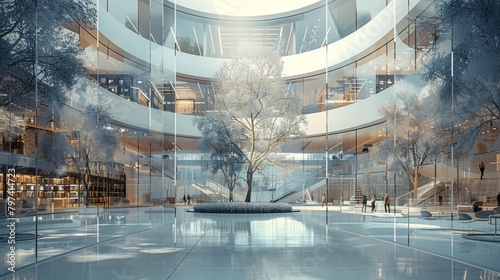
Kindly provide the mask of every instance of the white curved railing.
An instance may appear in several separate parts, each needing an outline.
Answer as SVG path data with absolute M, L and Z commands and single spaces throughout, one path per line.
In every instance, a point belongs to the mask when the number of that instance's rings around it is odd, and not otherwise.
M 89 81 L 83 81 L 90 87 L 97 87 L 99 92 L 99 98 L 108 100 L 112 105 L 109 111 L 113 120 L 116 122 L 126 124 L 132 128 L 138 128 L 142 130 L 162 133 L 190 137 L 202 137 L 199 131 L 193 124 L 194 115 L 175 114 L 175 113 L 149 108 L 123 98 Z M 378 111 L 381 105 L 392 101 L 395 87 L 393 86 L 377 94 L 353 104 L 328 111 L 328 134 L 339 133 L 369 126 L 383 122 L 383 118 Z M 326 112 L 320 112 L 305 115 L 308 125 L 305 130 L 306 136 L 319 136 L 325 134 L 326 120 Z M 80 109 L 84 106 L 86 101 L 85 92 L 74 91 L 68 98 L 67 105 L 74 108 Z M 404 78 L 405 82 L 415 85 L 415 88 L 420 89 L 424 87 L 424 82 L 420 79 L 418 71 Z

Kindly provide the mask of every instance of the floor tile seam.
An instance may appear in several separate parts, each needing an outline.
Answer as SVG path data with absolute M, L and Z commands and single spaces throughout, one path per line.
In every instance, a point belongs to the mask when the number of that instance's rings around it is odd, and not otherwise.
M 167 277 L 166 280 L 170 279 L 172 276 L 177 270 L 185 260 L 190 254 L 193 250 L 200 242 L 203 239 L 207 232 L 211 230 L 213 226 L 216 222 L 214 220 L 212 223 L 204 232 L 198 239 L 191 247 L 187 253 L 184 256 L 178 263 L 175 267 Z
M 445 259 L 454 262 L 473 267 L 479 269 L 498 274 L 500 275 L 500 271 L 496 271 L 489 268 L 482 267 L 474 264 L 468 263 L 464 261 L 458 260 L 448 256 L 438 254 L 421 249 L 402 244 L 381 239 L 373 237 L 366 235 L 364 235 L 354 232 L 347 231 L 339 229 L 331 229 L 333 230 L 349 234 L 353 234 L 362 237 L 368 238 L 385 243 L 391 244 L 400 247 L 416 251 L 427 254 Z
M 113 238 L 97 243 L 88 245 L 72 250 L 53 256 L 46 258 L 42 260 L 31 263 L 17 269 L 16 268 L 16 272 L 27 270 L 34 267 L 38 265 L 42 265 L 48 262 L 53 261 L 58 259 L 69 255 L 75 253 L 100 245 L 106 244 L 120 239 L 140 234 L 160 228 L 162 227 L 160 226 L 156 227 L 139 231 L 137 232 L 127 234 L 117 237 Z M 0 279 L 12 275 L 12 272 L 7 272 L 0 275 Z

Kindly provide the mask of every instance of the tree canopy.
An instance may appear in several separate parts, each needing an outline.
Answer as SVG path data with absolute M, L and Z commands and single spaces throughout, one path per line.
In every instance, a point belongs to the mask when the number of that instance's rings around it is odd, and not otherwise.
M 79 45 L 77 33 L 70 31 L 72 27 L 78 30 L 78 24 L 91 25 L 95 20 L 95 6 L 91 0 L 68 1 L 62 0 L 7 0 L 0 3 L 0 17 L 2 21 L 0 28 L 0 73 L 0 106 L 4 107 L 11 103 L 30 109 L 35 108 L 35 88 L 38 88 L 38 101 L 42 103 L 50 103 L 50 100 L 56 100 L 64 98 L 64 92 L 70 89 L 77 83 L 77 79 L 84 74 L 84 65 L 79 56 L 82 50 Z
M 500 31 L 498 27 L 500 23 L 500 2 L 483 0 L 474 1 L 454 0 L 434 3 L 437 7 L 436 22 L 432 23 L 437 26 L 438 44 L 443 39 L 450 43 L 449 47 L 435 53 L 433 58 L 426 64 L 424 78 L 427 82 L 439 85 L 439 96 L 448 109 L 444 117 L 451 119 L 450 111 L 453 104 L 453 122 L 456 126 L 456 152 L 479 152 L 475 148 L 481 140 L 481 132 L 486 129 L 490 129 L 497 124 L 500 119 L 500 64 L 498 60 L 500 53 Z M 489 148 L 498 147 L 499 143 L 495 143 Z
M 391 101 L 380 108 L 380 113 L 387 119 L 387 137 L 380 144 L 381 153 L 392 156 L 393 160 L 391 169 L 402 170 L 413 187 L 414 197 L 418 199 L 418 191 L 421 168 L 425 164 L 430 160 L 434 160 L 439 157 L 446 155 L 446 151 L 449 144 L 449 132 L 447 128 L 448 123 L 443 121 L 443 119 L 438 117 L 442 110 L 442 108 L 437 100 L 437 96 L 432 94 L 426 94 L 431 90 L 428 86 L 421 90 L 406 81 L 401 81 L 392 87 L 396 92 L 396 96 L 395 103 Z M 396 143 L 397 147 L 394 147 L 394 135 L 396 138 Z
M 301 106 L 300 97 L 297 92 L 287 90 L 282 74 L 283 68 L 283 62 L 277 49 L 258 47 L 250 47 L 242 44 L 235 51 L 232 58 L 224 63 L 216 73 L 214 81 L 216 96 L 215 107 L 213 115 L 218 117 L 213 119 L 222 122 L 230 129 L 233 141 L 243 152 L 244 162 L 246 169 L 246 181 L 248 189 L 245 201 L 249 203 L 251 196 L 253 174 L 267 164 L 284 165 L 283 158 L 279 155 L 280 149 L 292 137 L 302 135 L 306 122 L 300 111 Z M 210 133 L 210 129 L 203 133 Z
M 74 114 L 65 120 L 65 127 L 71 127 L 77 136 L 75 140 L 69 148 L 69 151 L 64 151 L 73 163 L 78 173 L 83 175 L 82 177 L 86 193 L 86 200 L 88 205 L 88 198 L 90 178 L 91 174 L 98 169 L 100 165 L 110 169 L 114 157 L 114 153 L 118 147 L 118 138 L 110 125 L 110 121 L 111 117 L 108 111 L 110 104 L 108 100 L 100 98 L 97 88 L 87 87 L 86 95 L 88 102 L 80 115 Z M 69 139 L 65 139 L 70 143 Z
M 234 201 L 234 190 L 236 183 L 240 176 L 245 158 L 244 153 L 238 145 L 240 143 L 239 134 L 235 132 L 233 127 L 226 125 L 226 123 L 216 115 L 209 113 L 204 117 L 196 118 L 195 123 L 197 127 L 202 133 L 203 137 L 200 139 L 199 144 L 200 149 L 205 155 L 202 160 L 202 171 L 209 171 L 213 174 L 217 174 L 218 170 L 222 172 L 227 186 L 229 190 L 229 201 Z

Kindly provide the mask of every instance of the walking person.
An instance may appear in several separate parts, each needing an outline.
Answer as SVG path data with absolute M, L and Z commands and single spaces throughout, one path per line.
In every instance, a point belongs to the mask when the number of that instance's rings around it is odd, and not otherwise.
M 384 199 L 384 208 L 386 213 L 390 213 L 390 198 L 387 192 L 386 193 Z
M 372 194 L 371 203 L 371 212 L 376 212 L 375 208 L 376 204 L 375 206 L 376 202 L 376 198 L 374 194 Z
M 183 196 L 183 202 L 185 206 L 187 202 L 187 200 L 186 195 Z
M 362 200 L 362 212 L 365 212 L 366 214 L 367 203 L 367 199 L 366 195 L 363 195 Z
M 480 180 L 484 179 L 483 178 L 484 173 L 485 169 L 485 165 L 483 161 L 481 161 L 479 165 L 479 167 L 481 174 Z
M 500 206 L 500 192 L 499 192 L 496 198 L 497 198 L 497 205 Z
M 187 201 L 188 205 L 191 205 L 191 197 L 188 193 L 187 197 Z
M 322 203 L 322 208 L 326 203 L 326 195 L 324 194 L 322 194 L 322 199 L 321 197 Z

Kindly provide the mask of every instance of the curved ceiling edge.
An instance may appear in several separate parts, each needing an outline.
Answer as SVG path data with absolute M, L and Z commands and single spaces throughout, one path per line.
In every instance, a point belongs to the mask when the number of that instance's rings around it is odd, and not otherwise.
M 178 136 L 200 138 L 201 134 L 193 123 L 194 116 L 190 115 L 176 114 L 149 108 L 130 101 L 110 92 L 103 88 L 99 87 L 99 91 L 102 97 L 113 104 L 109 110 L 112 119 L 118 123 L 129 125 L 132 128 L 138 128 L 142 130 L 172 135 L 176 132 Z M 382 122 L 384 121 L 377 109 L 383 104 L 392 101 L 393 95 L 393 90 L 397 87 L 393 86 L 375 95 L 351 105 L 331 110 L 328 111 L 328 134 L 334 134 L 365 127 Z M 306 115 L 308 123 L 306 130 L 306 137 L 325 135 L 326 119 L 326 112 L 320 112 Z M 416 88 L 420 89 L 424 87 L 424 83 L 420 78 L 419 73 L 416 72 L 404 78 L 405 82 L 414 84 Z M 86 99 L 83 95 L 85 92 L 81 92 L 71 96 L 68 100 L 72 108 L 78 106 L 82 107 Z M 95 87 L 96 85 L 87 80 L 89 86 Z
M 368 23 L 361 28 L 342 39 L 329 45 L 328 50 L 327 64 L 329 68 L 336 68 L 346 65 L 375 50 L 378 42 L 391 32 L 393 25 L 394 7 L 390 4 Z M 131 31 L 122 25 L 107 12 L 102 12 L 101 17 L 100 32 L 113 43 L 126 52 L 144 61 L 150 61 L 150 55 L 143 49 L 149 49 L 154 45 L 153 51 L 162 52 L 174 56 L 174 50 L 153 43 Z M 325 66 L 325 54 L 328 47 L 324 47 L 315 50 L 300 54 L 283 57 L 284 65 L 284 74 L 287 79 L 302 77 L 324 72 Z M 177 52 L 176 57 L 176 72 L 180 75 L 205 79 L 211 79 L 225 59 L 206 57 Z M 394 1 L 400 3 L 396 7 L 397 23 L 405 18 L 408 11 L 413 9 L 417 4 L 425 0 L 411 1 L 410 8 L 405 1 Z M 171 65 L 163 65 L 163 67 L 174 67 Z M 164 69 L 173 71 L 175 69 Z
M 251 1 L 235 0 L 215 0 L 203 1 L 181 0 L 167 0 L 173 5 L 177 6 L 177 9 L 190 13 L 211 18 L 227 18 L 231 19 L 246 18 L 250 18 L 253 20 L 259 20 L 265 18 L 272 18 L 279 17 L 283 15 L 296 14 L 315 6 L 324 5 L 324 1 L 316 0 L 303 0 L 299 1 L 279 0 L 270 1 L 266 0 L 255 0 Z

